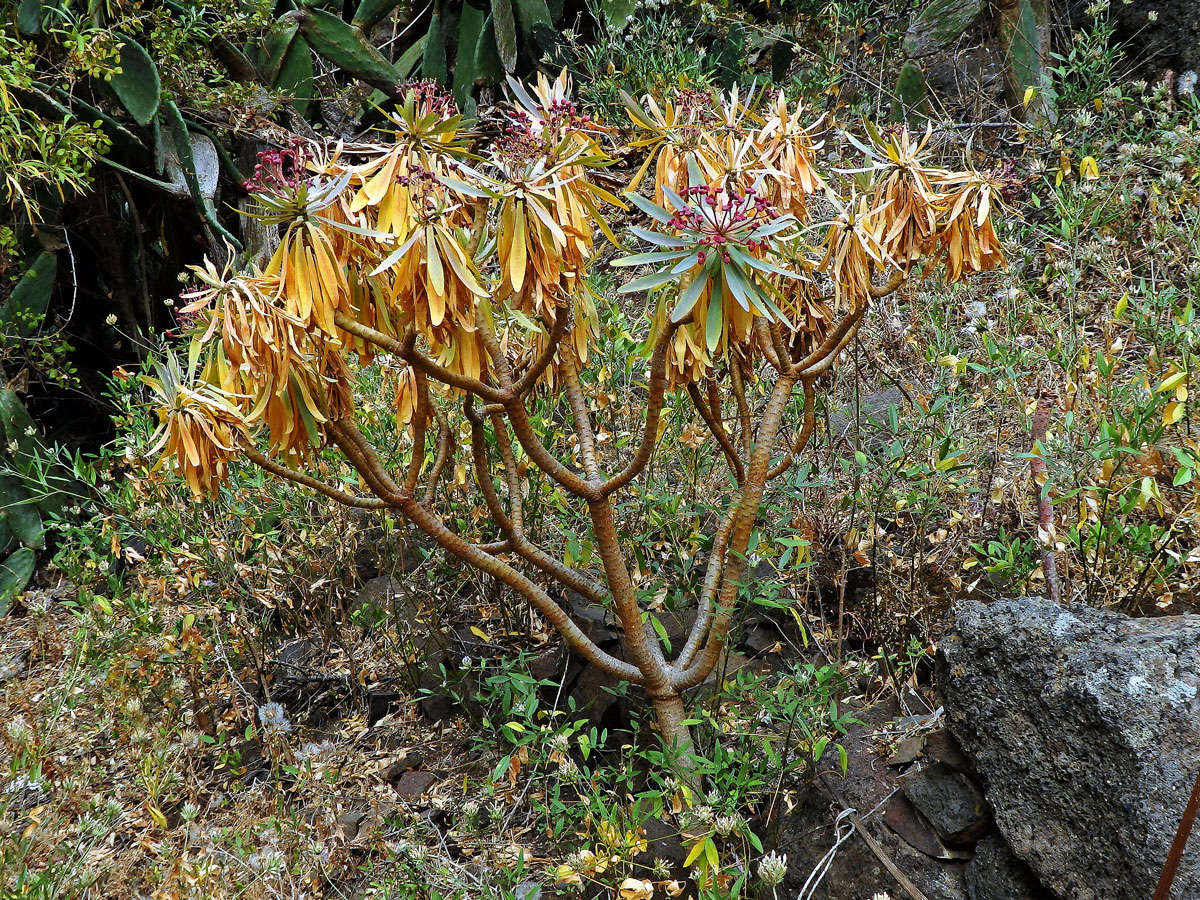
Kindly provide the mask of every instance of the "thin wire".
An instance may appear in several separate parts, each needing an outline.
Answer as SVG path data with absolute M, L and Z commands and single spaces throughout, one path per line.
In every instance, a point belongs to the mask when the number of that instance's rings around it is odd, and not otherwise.
M 840 812 L 834 822 L 835 836 L 835 842 L 813 869 L 798 894 L 797 900 L 811 900 L 816 890 L 827 873 L 841 845 L 851 837 L 857 828 L 852 821 L 847 820 L 857 812 L 852 808 L 846 808 Z

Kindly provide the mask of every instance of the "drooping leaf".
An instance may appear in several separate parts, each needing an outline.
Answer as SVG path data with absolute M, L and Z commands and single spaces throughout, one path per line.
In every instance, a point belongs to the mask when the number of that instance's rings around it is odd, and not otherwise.
M 145 49 L 131 39 L 124 36 L 119 53 L 118 67 L 120 71 L 113 74 L 109 83 L 122 104 L 138 124 L 146 126 L 154 117 L 160 104 L 161 84 L 157 68 Z
M 655 203 L 635 193 L 627 193 L 625 196 L 644 213 L 654 219 L 665 224 L 672 222 L 672 216 L 667 210 Z
M 710 298 L 706 326 L 706 344 L 710 353 L 718 347 L 724 327 L 723 295 L 721 289 L 721 283 L 720 279 L 713 279 L 713 290 Z
M 653 290 L 666 284 L 677 280 L 677 276 L 668 271 L 649 274 L 633 279 L 620 287 L 617 293 L 630 293 Z
M 677 323 L 683 321 L 691 312 L 699 298 L 702 294 L 710 279 L 710 273 L 706 267 L 692 282 L 684 292 L 671 314 L 671 321 Z
M 635 254 L 613 260 L 610 264 L 615 267 L 627 267 L 651 264 L 667 261 L 674 261 L 682 258 L 687 255 L 687 250 L 650 252 Z

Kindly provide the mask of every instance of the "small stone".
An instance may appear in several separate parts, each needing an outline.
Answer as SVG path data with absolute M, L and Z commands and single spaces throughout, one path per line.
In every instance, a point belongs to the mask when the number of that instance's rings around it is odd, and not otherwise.
M 920 754 L 925 745 L 925 735 L 918 734 L 907 737 L 898 744 L 887 762 L 888 766 L 896 767 L 909 764 Z
M 366 811 L 349 811 L 339 816 L 337 820 L 337 824 L 341 829 L 347 840 L 353 840 L 357 835 L 362 824 L 366 818 Z
M 901 788 L 904 794 L 929 822 L 942 840 L 951 844 L 966 844 L 976 841 L 992 827 L 991 812 L 980 788 L 971 778 L 943 763 L 936 762 L 901 777 Z
M 392 785 L 399 799 L 411 803 L 419 802 L 423 796 L 437 784 L 438 779 L 433 773 L 425 771 L 415 771 L 404 774 L 398 781 Z
M 408 751 L 386 768 L 383 773 L 383 778 L 385 782 L 393 784 L 398 783 L 405 773 L 421 768 L 424 762 L 423 755 L 417 751 Z

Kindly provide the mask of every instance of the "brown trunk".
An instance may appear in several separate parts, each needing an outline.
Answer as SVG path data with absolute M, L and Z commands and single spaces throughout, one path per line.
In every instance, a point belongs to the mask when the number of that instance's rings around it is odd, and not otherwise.
M 696 793 L 700 788 L 695 769 L 695 749 L 689 725 L 685 724 L 687 720 L 686 709 L 681 695 L 675 693 L 664 696 L 657 696 L 652 698 L 658 729 L 666 748 L 674 760 L 676 769 L 683 782 Z

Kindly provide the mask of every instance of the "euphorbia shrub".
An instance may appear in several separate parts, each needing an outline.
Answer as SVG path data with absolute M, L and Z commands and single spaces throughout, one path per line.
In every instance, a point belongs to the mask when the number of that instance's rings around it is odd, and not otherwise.
M 248 186 L 259 198 L 262 218 L 279 227 L 281 242 L 264 271 L 196 270 L 200 286 L 186 295 L 192 339 L 186 366 L 167 355 L 149 382 L 161 396 L 161 450 L 175 458 L 196 495 L 215 490 L 235 456 L 349 506 L 398 512 L 454 556 L 520 593 L 589 662 L 646 690 L 663 736 L 681 751 L 691 746 L 681 692 L 705 679 L 719 660 L 734 616 L 748 545 L 766 485 L 789 469 L 813 435 L 815 383 L 856 335 L 871 302 L 940 262 L 949 282 L 1003 263 L 989 215 L 1000 185 L 986 174 L 928 169 L 923 146 L 902 130 L 858 144 L 865 166 L 845 175 L 817 172 L 812 124 L 781 96 L 754 110 L 735 92 L 722 98 L 685 90 L 663 105 L 626 100 L 636 137 L 628 146 L 646 157 L 620 197 L 598 185 L 597 173 L 613 165 L 617 134 L 575 108 L 565 75 L 527 90 L 513 81 L 508 129 L 485 146 L 435 87 L 416 84 L 393 117 L 388 141 L 359 147 L 300 143 L 265 156 Z M 721 451 L 730 486 L 711 543 L 690 633 L 671 659 L 640 604 L 616 509 L 654 453 L 666 394 L 683 392 Z M 596 357 L 597 313 L 588 274 L 603 241 L 618 243 L 603 214 L 623 207 L 639 220 L 629 235 L 647 248 L 612 263 L 643 271 L 618 289 L 646 301 L 648 373 L 643 392 L 626 397 L 642 427 L 627 449 L 599 445 L 581 375 Z M 530 539 L 520 478 L 547 478 L 586 510 L 596 554 L 589 564 L 564 559 Z M 390 470 L 355 420 L 360 366 L 387 359 L 394 421 L 405 464 Z M 469 435 L 469 476 L 490 516 L 491 534 L 462 535 L 438 512 L 439 483 L 453 468 L 459 426 Z M 624 628 L 620 657 L 593 644 L 556 599 L 566 587 L 611 610 Z M 571 451 L 535 426 L 530 410 L 537 396 L 564 399 L 576 440 Z M 314 456 L 319 448 L 335 449 L 357 474 L 357 491 L 334 482 Z M 784 421 L 796 396 L 804 398 L 801 420 Z

